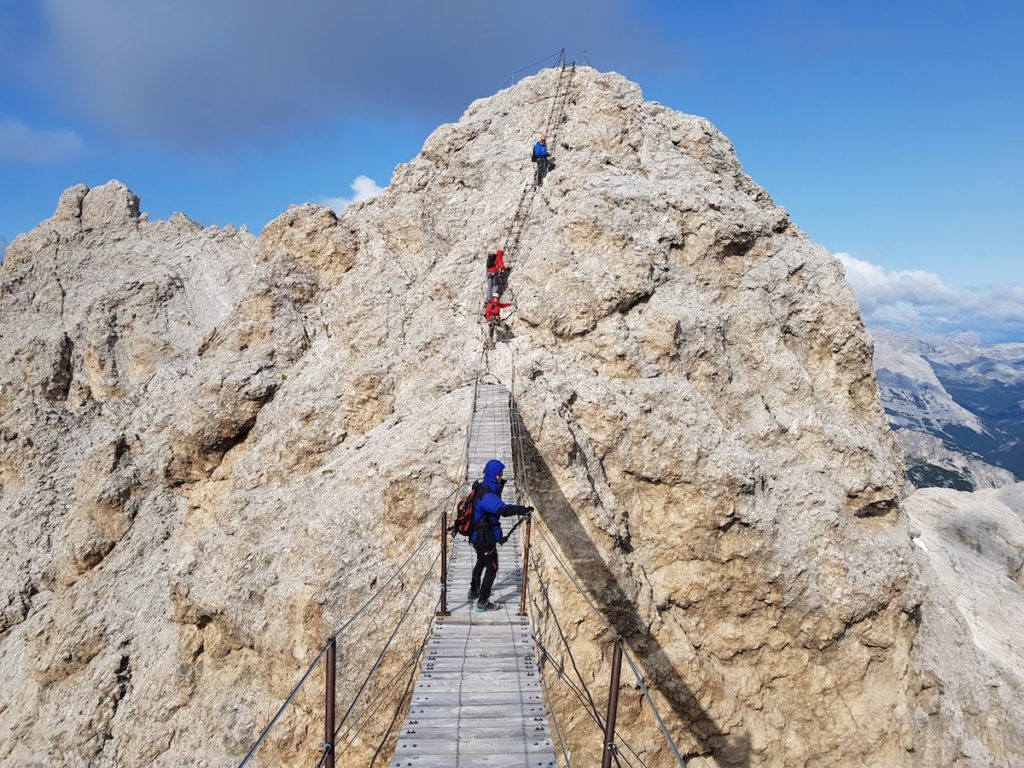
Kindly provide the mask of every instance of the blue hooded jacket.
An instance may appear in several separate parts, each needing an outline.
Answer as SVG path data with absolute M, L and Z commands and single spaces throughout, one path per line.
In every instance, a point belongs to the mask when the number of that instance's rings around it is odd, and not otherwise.
M 500 543 L 503 535 L 499 517 L 525 514 L 527 508 L 519 505 L 507 504 L 500 498 L 501 486 L 497 478 L 504 470 L 505 466 L 500 460 L 492 459 L 485 466 L 481 483 L 484 489 L 482 497 L 478 498 L 474 506 L 474 527 L 472 538 L 474 544 L 482 543 L 488 545 Z
M 542 143 L 539 140 L 535 145 L 533 150 L 533 154 L 534 158 L 541 157 L 548 157 L 548 150 L 546 144 Z

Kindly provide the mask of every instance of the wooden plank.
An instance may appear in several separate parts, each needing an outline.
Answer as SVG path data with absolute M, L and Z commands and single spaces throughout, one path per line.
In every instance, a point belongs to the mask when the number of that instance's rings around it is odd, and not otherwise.
M 466 755 L 499 753 L 508 758 L 528 757 L 531 753 L 553 754 L 553 743 L 547 738 L 491 739 L 454 740 L 450 737 L 446 739 L 436 739 L 398 742 L 395 755 L 400 758 L 404 754 L 457 756 Z
M 524 717 L 521 713 L 510 713 L 505 717 L 500 717 L 473 719 L 463 717 L 458 719 L 428 718 L 411 720 L 402 727 L 415 729 L 419 728 L 436 730 L 442 728 L 449 728 L 450 738 L 457 739 L 457 734 L 462 733 L 470 734 L 475 733 L 480 729 L 497 728 L 506 728 L 511 729 L 537 727 L 546 728 L 546 718 L 540 715 L 528 717 Z
M 454 763 L 450 756 L 427 755 L 418 756 L 406 755 L 395 758 L 389 766 L 392 768 L 509 768 L 513 765 L 519 768 L 557 768 L 553 750 L 550 758 L 539 753 L 526 756 L 520 761 L 510 762 L 509 755 L 468 755 L 460 756 Z
M 546 726 L 538 725 L 532 729 L 528 726 L 524 726 L 520 720 L 489 726 L 481 726 L 468 729 L 461 723 L 456 729 L 449 723 L 431 727 L 413 726 L 399 735 L 399 743 L 409 745 L 446 741 L 458 747 L 463 743 L 476 743 L 482 746 L 504 739 L 526 742 L 533 741 L 551 740 L 551 736 L 547 731 Z M 430 749 L 405 749 L 407 753 L 427 753 L 438 751 Z M 463 748 L 459 751 L 464 754 L 470 751 Z
M 465 649 L 461 644 L 450 646 L 435 646 L 427 656 L 427 661 L 449 664 L 463 659 L 486 660 L 518 661 L 525 665 L 529 659 L 531 667 L 536 666 L 534 653 L 529 643 L 491 643 L 485 644 L 477 642 L 472 650 Z
M 418 683 L 414 689 L 415 693 L 440 692 L 457 692 L 463 690 L 465 684 L 458 678 L 454 680 L 435 680 Z M 535 682 L 518 680 L 496 680 L 488 683 L 488 689 L 497 692 L 520 691 L 535 691 L 540 689 L 539 676 Z
M 454 693 L 433 692 L 413 695 L 412 705 L 419 705 L 428 706 L 435 705 L 485 704 L 520 705 L 518 704 L 538 705 L 543 703 L 542 694 L 517 691 L 513 692 L 497 692 L 489 691 L 465 691 Z
M 505 705 L 496 704 L 492 705 L 475 704 L 471 705 L 459 704 L 452 706 L 418 706 L 410 709 L 407 724 L 422 723 L 426 721 L 447 720 L 455 721 L 462 720 L 477 722 L 490 718 L 506 718 L 513 714 L 517 714 L 520 718 L 527 717 L 545 717 L 545 711 L 543 706 L 533 705 L 525 705 L 512 709 Z

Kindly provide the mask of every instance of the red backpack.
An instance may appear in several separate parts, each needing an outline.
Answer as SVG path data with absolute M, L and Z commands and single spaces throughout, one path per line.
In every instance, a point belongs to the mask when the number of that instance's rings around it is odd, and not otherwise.
M 472 535 L 474 523 L 475 502 L 480 497 L 481 484 L 475 480 L 469 493 L 457 506 L 455 521 L 449 530 L 453 538 L 458 534 L 462 534 L 468 538 Z

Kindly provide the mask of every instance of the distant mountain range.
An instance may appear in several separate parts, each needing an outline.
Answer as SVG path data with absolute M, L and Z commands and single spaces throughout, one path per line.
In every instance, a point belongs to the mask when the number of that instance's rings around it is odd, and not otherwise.
M 873 326 L 876 371 L 886 413 L 906 456 L 908 479 L 917 487 L 947 487 L 962 490 L 1003 486 L 1024 478 L 1024 344 L 982 345 L 964 337 L 926 338 Z

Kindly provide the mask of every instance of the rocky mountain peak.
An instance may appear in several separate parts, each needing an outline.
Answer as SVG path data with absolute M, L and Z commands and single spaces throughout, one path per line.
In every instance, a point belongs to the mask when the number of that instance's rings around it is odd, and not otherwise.
M 924 562 L 902 515 L 903 467 L 879 402 L 871 344 L 838 261 L 804 235 L 743 171 L 728 140 L 707 121 L 644 100 L 638 87 L 619 76 L 577 67 L 570 81 L 564 121 L 551 120 L 556 71 L 547 71 L 470 105 L 459 122 L 439 127 L 381 195 L 336 215 L 322 206 L 295 206 L 267 225 L 259 239 L 233 229 L 202 228 L 182 216 L 147 222 L 135 195 L 119 183 L 67 190 L 54 217 L 15 241 L 0 272 L 0 548 L 10 564 L 0 576 L 0 676 L 0 761 L 5 765 L 222 765 L 239 759 L 333 628 L 416 547 L 458 485 L 467 413 L 481 358 L 490 374 L 514 385 L 527 434 L 535 503 L 559 555 L 569 560 L 662 697 L 679 745 L 707 766 L 937 764 L 952 751 L 1000 764 L 1020 753 L 1020 729 L 994 734 L 983 725 L 990 712 L 1009 717 L 1017 688 L 1000 678 L 960 624 L 919 652 L 920 623 L 930 621 Z M 542 550 L 540 578 L 573 629 L 581 675 L 603 680 L 608 638 L 549 565 L 555 552 Z M 484 255 L 502 245 L 509 249 L 512 340 L 480 358 Z M 266 748 L 274 764 L 306 764 L 318 745 L 317 695 L 309 694 Z M 347 681 L 368 667 L 399 613 L 398 601 L 367 618 L 341 660 Z M 620 710 L 621 726 L 652 766 L 671 759 L 634 699 Z M 387 679 L 419 641 L 434 605 L 419 605 L 381 671 Z M 550 136 L 556 167 L 534 196 L 529 149 L 541 129 Z M 367 762 L 391 717 L 384 706 L 346 756 L 349 765 Z M 579 710 L 565 728 L 576 755 L 587 765 L 599 744 Z M 944 697 L 934 655 L 963 661 L 962 698 Z M 512 216 L 523 200 L 529 203 L 514 244 Z M 553 706 L 574 711 L 564 689 Z

